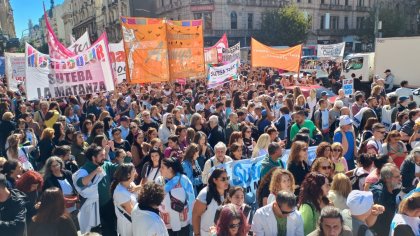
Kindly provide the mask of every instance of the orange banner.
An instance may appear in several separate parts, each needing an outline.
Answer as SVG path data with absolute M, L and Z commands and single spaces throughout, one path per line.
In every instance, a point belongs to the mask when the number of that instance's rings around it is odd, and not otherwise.
M 252 67 L 267 67 L 276 68 L 289 71 L 295 72 L 299 71 L 300 62 L 302 50 L 302 44 L 290 48 L 284 49 L 278 49 L 272 48 L 263 44 L 252 38 L 251 45 L 251 61 Z
M 167 21 L 167 34 L 169 57 L 170 80 L 174 81 L 181 78 L 205 78 L 204 48 L 202 20 L 186 20 L 182 21 Z
M 169 81 L 170 77 L 169 71 L 168 48 L 167 40 L 166 25 L 163 19 L 134 18 L 126 17 L 122 17 L 121 22 L 123 35 L 124 47 L 126 54 L 126 77 L 129 82 L 134 84 L 137 83 L 164 82 Z

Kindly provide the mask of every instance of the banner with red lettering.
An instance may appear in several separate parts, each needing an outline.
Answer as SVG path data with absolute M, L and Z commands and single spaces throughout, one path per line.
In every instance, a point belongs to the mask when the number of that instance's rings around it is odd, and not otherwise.
M 18 85 L 23 84 L 24 84 L 25 80 L 25 54 L 23 53 L 5 53 L 5 72 L 7 80 L 7 85 L 9 90 L 14 91 L 18 91 Z
M 36 100 L 44 98 L 52 98 L 72 96 L 80 96 L 114 90 L 113 76 L 107 46 L 108 44 L 105 33 L 99 37 L 98 41 L 85 51 L 74 56 L 61 59 L 57 59 L 41 53 L 29 44 L 26 44 L 25 57 L 26 85 L 27 100 Z
M 124 49 L 123 41 L 118 42 L 120 43 L 110 43 L 109 46 L 110 59 L 111 63 L 114 73 L 114 77 L 116 81 L 118 84 L 124 82 L 122 81 L 126 79 L 126 63 L 125 61 L 126 57 Z
M 68 48 L 70 50 L 75 54 L 81 53 L 82 52 L 88 49 L 91 45 L 89 36 L 87 30 L 83 35 L 71 44 Z
M 226 33 L 223 34 L 223 35 L 216 44 L 211 47 L 205 48 L 204 50 L 206 54 L 206 64 L 214 64 L 219 63 L 223 61 L 223 52 L 222 50 L 229 47 Z M 216 63 L 212 63 L 214 60 L 214 58 L 207 55 L 207 51 L 208 52 L 215 48 L 217 51 L 217 61 Z M 212 59 L 212 61 L 207 62 L 207 58 Z

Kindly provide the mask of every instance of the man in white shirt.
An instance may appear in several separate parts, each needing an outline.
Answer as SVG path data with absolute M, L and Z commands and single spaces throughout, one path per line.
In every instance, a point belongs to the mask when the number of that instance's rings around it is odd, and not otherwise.
M 404 80 L 402 81 L 401 81 L 400 85 L 401 87 L 397 89 L 396 90 L 395 92 L 398 97 L 407 96 L 405 97 L 410 97 L 411 100 L 412 98 L 412 89 L 408 88 L 408 81 Z
M 373 137 L 367 142 L 367 150 L 371 149 L 375 150 L 376 154 L 384 153 L 383 152 L 382 142 L 385 136 L 386 130 L 385 126 L 383 124 L 379 123 L 375 123 L 372 128 L 373 133 Z
M 205 103 L 204 105 L 205 99 L 204 95 L 200 95 L 199 97 L 199 101 L 198 102 L 195 106 L 195 111 L 197 111 L 204 110 L 205 108 Z

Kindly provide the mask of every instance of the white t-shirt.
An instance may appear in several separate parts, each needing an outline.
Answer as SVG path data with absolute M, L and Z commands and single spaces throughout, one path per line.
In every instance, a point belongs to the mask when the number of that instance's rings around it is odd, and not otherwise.
M 28 156 L 30 151 L 30 147 L 26 146 L 22 147 L 19 147 L 18 150 L 18 160 L 22 165 L 23 170 L 27 171 L 31 170 L 35 170 L 34 169 L 32 165 L 29 161 Z M 7 154 L 10 158 L 11 155 L 9 150 L 7 150 Z M 22 150 L 24 149 L 25 151 Z
M 188 213 L 189 211 L 188 207 L 185 207 L 183 212 L 179 213 L 180 212 L 174 211 L 171 207 L 171 202 L 170 198 L 169 193 L 165 193 L 165 196 L 159 209 L 161 216 L 162 217 L 167 229 L 170 229 L 174 231 L 180 231 L 184 227 L 188 225 L 192 221 L 188 217 Z M 187 196 L 186 192 L 182 187 L 178 185 L 171 190 L 171 196 L 185 203 Z
M 124 209 L 121 205 L 126 202 L 131 201 L 133 207 L 136 203 L 137 199 L 137 195 L 128 191 L 127 188 L 120 184 L 118 184 L 114 191 L 113 195 L 115 212 L 117 217 L 117 230 L 120 235 L 133 235 L 132 230 L 132 225 L 120 210 L 129 215 L 131 215 L 124 210 Z
M 206 200 L 207 192 L 208 188 L 206 187 L 201 190 L 196 199 L 202 203 L 207 205 L 207 209 L 206 210 L 201 216 L 201 220 L 200 229 L 201 235 L 209 235 L 210 227 L 214 225 L 214 220 L 216 212 L 219 206 L 215 200 L 213 198 L 209 205 L 208 206 Z M 223 202 L 225 198 L 221 197 L 221 201 Z
M 150 171 L 148 176 L 147 177 L 147 181 L 149 182 L 153 182 L 158 183 L 158 180 L 161 175 L 161 174 L 158 167 L 154 168 L 153 167 Z

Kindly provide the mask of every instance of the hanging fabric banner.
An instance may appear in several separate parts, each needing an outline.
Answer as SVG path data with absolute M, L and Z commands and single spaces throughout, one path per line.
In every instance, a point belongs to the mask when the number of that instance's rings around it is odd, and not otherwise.
M 92 45 L 89 49 L 75 56 L 62 59 L 51 58 L 49 55 L 43 54 L 38 51 L 30 45 L 26 43 L 25 57 L 26 91 L 28 100 L 36 100 L 44 98 L 52 98 L 72 96 L 80 96 L 114 90 L 113 75 L 107 48 L 108 43 L 105 34 L 102 34 L 96 43 Z
M 208 64 L 218 64 L 218 52 L 217 48 L 213 47 L 211 48 L 205 48 L 205 53 L 204 51 L 205 59 L 205 63 Z
M 204 49 L 203 29 L 202 20 L 185 20 L 183 21 L 168 21 L 167 24 L 168 53 L 169 61 L 170 79 L 174 81 L 181 78 L 205 78 L 205 72 Z
M 216 57 L 217 62 L 213 63 L 209 63 L 206 59 L 206 64 L 215 64 L 221 62 L 222 62 L 222 49 L 227 48 L 228 48 L 228 42 L 226 33 L 223 34 L 223 35 L 216 44 L 210 47 L 206 48 L 204 48 L 205 53 L 215 48 L 217 51 L 217 59 Z
M 114 73 L 114 77 L 115 77 L 118 84 L 123 82 L 124 79 L 126 79 L 126 64 L 125 60 L 126 58 L 125 54 L 123 41 L 118 42 L 120 43 L 110 43 L 109 46 L 110 59 L 111 63 Z
M 166 26 L 163 19 L 137 18 L 125 17 L 121 17 L 121 21 L 124 45 L 126 56 L 126 71 L 127 69 L 126 78 L 131 83 L 141 83 L 164 82 L 169 81 L 169 71 L 168 50 L 167 43 Z
M 67 48 L 75 54 L 81 53 L 82 52 L 88 49 L 91 45 L 89 37 L 87 30 L 81 37 L 77 39 L 78 40 L 74 42 Z
M 302 44 L 296 46 L 284 49 L 276 49 L 265 45 L 252 38 L 251 43 L 251 61 L 252 67 L 268 67 L 280 69 L 289 71 L 294 72 L 298 72 L 299 70 L 300 61 L 302 50 Z
M 332 58 L 343 57 L 344 55 L 345 46 L 345 42 L 337 44 L 322 45 L 318 45 L 317 48 L 317 57 L 320 58 Z
M 208 77 L 208 88 L 214 88 L 220 86 L 233 80 L 237 79 L 238 71 L 238 63 L 240 63 L 236 60 L 226 65 L 218 67 L 211 67 L 209 68 Z
M 224 64 L 229 63 L 233 61 L 238 60 L 240 61 L 240 43 L 237 43 L 237 44 L 229 48 L 223 48 L 222 51 L 223 55 L 222 57 L 222 61 Z
M 25 53 L 5 53 L 5 72 L 7 80 L 8 89 L 12 91 L 18 91 L 18 85 L 23 84 L 25 81 Z

